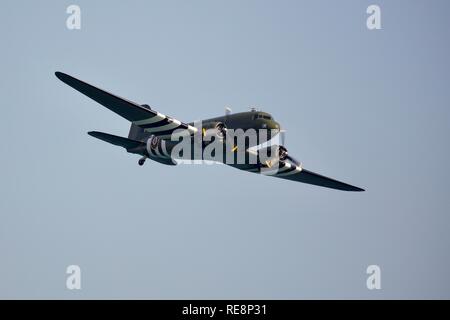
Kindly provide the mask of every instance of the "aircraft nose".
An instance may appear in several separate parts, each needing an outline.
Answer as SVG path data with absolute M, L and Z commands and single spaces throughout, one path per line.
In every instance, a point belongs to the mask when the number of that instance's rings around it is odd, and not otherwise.
M 279 133 L 281 129 L 280 125 L 275 121 L 271 120 L 273 121 L 266 121 L 261 125 L 261 129 L 266 130 L 268 130 L 268 139 L 270 139 Z
M 267 125 L 267 129 L 275 130 L 275 131 L 279 132 L 281 127 L 280 126 L 278 122 L 274 121 L 269 121 L 269 123 Z

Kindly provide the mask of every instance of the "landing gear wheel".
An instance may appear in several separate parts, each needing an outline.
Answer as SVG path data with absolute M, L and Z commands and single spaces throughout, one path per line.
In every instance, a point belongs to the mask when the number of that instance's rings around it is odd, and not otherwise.
M 144 157 L 143 159 L 142 157 L 141 160 L 140 158 L 138 162 L 139 166 L 140 166 L 144 165 L 145 161 Z

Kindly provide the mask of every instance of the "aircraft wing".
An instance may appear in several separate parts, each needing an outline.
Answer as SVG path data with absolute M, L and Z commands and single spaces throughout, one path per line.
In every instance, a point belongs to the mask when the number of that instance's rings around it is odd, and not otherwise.
M 363 189 L 325 176 L 324 176 L 302 168 L 302 166 L 288 161 L 277 158 L 273 160 L 265 161 L 261 159 L 260 154 L 264 148 L 256 151 L 248 148 L 247 152 L 258 156 L 257 164 L 240 166 L 235 166 L 239 169 L 255 173 L 259 173 L 265 175 L 289 180 L 301 182 L 318 186 L 347 191 L 366 191 Z M 268 157 L 266 156 L 262 158 Z
M 261 167 L 248 168 L 242 169 L 244 170 L 256 173 L 260 173 L 266 175 L 289 180 L 301 182 L 318 186 L 341 190 L 346 191 L 366 191 L 363 189 L 328 177 L 327 177 L 302 168 L 300 166 L 282 161 L 280 161 L 278 167 L 274 168 L 266 168 L 263 171 Z
M 54 73 L 58 79 L 112 111 L 136 125 L 142 128 L 147 132 L 164 139 L 169 138 L 175 130 L 184 129 L 190 134 L 197 132 L 197 128 L 165 115 L 153 110 L 148 105 L 140 105 L 134 102 L 125 99 L 110 93 L 71 76 L 61 72 Z
M 287 169 L 286 171 L 279 170 L 280 172 L 274 175 L 276 177 L 301 182 L 318 186 L 324 187 L 346 191 L 366 191 L 363 189 L 331 178 L 316 173 L 302 168 L 298 166 L 293 165 L 291 169 Z

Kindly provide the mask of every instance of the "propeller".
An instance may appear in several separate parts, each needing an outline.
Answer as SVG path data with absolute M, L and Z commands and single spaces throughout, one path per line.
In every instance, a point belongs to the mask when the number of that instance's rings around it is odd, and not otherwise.
M 280 141 L 279 141 L 281 146 L 284 146 L 285 144 L 285 136 L 286 130 L 282 129 L 281 128 L 279 132 L 280 136 Z
M 226 135 L 227 129 L 225 125 L 226 124 L 221 123 L 219 123 L 216 125 L 217 135 L 220 139 L 223 139 Z
M 279 150 L 280 155 L 280 159 L 289 161 L 295 165 L 301 167 L 303 167 L 302 166 L 301 162 L 294 158 L 295 157 L 290 156 L 285 145 L 285 138 L 286 130 L 282 129 L 281 128 L 279 133 L 280 135 L 280 152 Z

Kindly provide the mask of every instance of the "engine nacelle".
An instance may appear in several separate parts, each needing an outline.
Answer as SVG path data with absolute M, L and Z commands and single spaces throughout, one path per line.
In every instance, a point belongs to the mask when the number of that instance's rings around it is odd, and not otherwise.
M 301 167 L 301 163 L 294 158 L 288 154 L 288 150 L 283 146 L 268 146 L 258 150 L 258 159 L 261 164 L 266 167 L 271 167 L 280 162 L 289 163 L 290 165 L 299 166 Z
M 278 155 L 280 160 L 285 161 L 288 157 L 288 153 L 287 149 L 283 146 L 279 146 L 278 149 Z
M 278 149 L 278 156 L 281 161 L 286 161 L 296 166 L 302 167 L 302 166 L 301 162 L 300 162 L 293 157 L 289 155 L 288 150 L 283 146 L 279 146 Z

